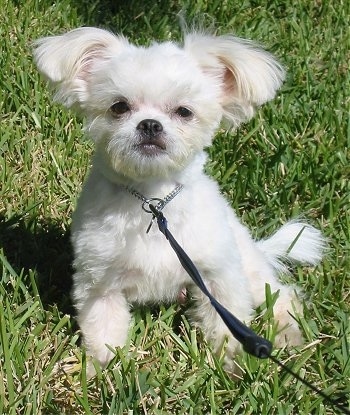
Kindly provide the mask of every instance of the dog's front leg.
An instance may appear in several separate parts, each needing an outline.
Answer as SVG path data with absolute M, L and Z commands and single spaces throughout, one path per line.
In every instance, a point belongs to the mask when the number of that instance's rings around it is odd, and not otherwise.
M 85 298 L 80 300 L 76 306 L 78 312 L 77 319 L 83 334 L 83 341 L 88 354 L 92 356 L 98 360 L 102 367 L 106 366 L 108 362 L 112 359 L 113 353 L 106 345 L 113 347 L 124 346 L 126 341 L 130 320 L 129 306 L 124 296 L 121 292 L 114 290 L 110 290 L 102 295 L 98 292 L 91 290 Z

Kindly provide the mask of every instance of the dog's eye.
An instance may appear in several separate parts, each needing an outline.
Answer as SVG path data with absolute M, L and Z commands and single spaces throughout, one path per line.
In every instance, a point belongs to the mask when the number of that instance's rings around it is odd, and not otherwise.
M 184 107 L 181 106 L 176 109 L 175 113 L 182 118 L 188 118 L 192 116 L 193 115 L 192 111 L 185 107 Z
M 121 115 L 126 113 L 130 111 L 130 107 L 126 101 L 119 101 L 115 103 L 110 107 L 111 112 L 115 115 Z

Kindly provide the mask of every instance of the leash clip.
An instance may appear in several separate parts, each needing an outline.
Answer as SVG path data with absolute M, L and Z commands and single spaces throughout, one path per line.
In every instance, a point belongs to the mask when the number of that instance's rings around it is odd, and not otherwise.
M 163 199 L 157 198 L 149 198 L 151 199 L 146 199 L 142 204 L 142 208 L 145 212 L 150 213 L 152 214 L 152 218 L 147 228 L 146 233 L 147 234 L 148 234 L 153 224 L 155 219 L 158 218 L 165 204 Z M 151 202 L 156 201 L 159 202 L 155 205 L 154 206 Z

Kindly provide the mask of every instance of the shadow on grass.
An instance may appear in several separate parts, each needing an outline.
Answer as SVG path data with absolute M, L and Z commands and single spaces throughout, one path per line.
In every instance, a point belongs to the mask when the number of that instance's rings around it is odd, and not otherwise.
M 64 233 L 62 229 L 55 223 L 42 223 L 38 222 L 37 218 L 30 220 L 24 220 L 15 216 L 6 221 L 4 217 L 0 215 L 0 248 L 2 248 L 7 259 L 13 268 L 18 274 L 24 271 L 23 276 L 25 279 L 30 269 L 36 272 L 37 284 L 43 306 L 47 308 L 55 303 L 61 312 L 70 314 L 74 314 L 74 310 L 70 298 L 70 292 L 72 284 L 72 250 L 69 237 L 69 232 Z M 30 281 L 24 281 L 29 289 L 30 285 Z
M 159 0 L 156 2 L 150 1 L 128 0 L 101 0 L 97 1 L 93 0 L 85 0 L 79 1 L 75 0 L 73 4 L 77 11 L 79 16 L 81 16 L 86 24 L 93 25 L 108 25 L 114 21 L 117 16 L 119 21 L 129 25 L 134 23 L 135 21 L 142 22 L 142 16 L 149 16 L 156 12 L 159 14 L 160 12 L 167 13 L 178 12 L 181 8 L 181 6 L 171 0 Z
M 115 33 L 122 34 L 131 40 L 139 41 L 143 44 L 147 44 L 150 39 L 167 39 L 170 33 L 180 35 L 180 28 L 178 14 L 186 6 L 170 0 L 147 1 L 131 0 L 101 0 L 97 1 L 91 0 L 86 0 L 80 1 L 74 0 L 73 5 L 85 26 L 94 26 L 110 30 Z M 187 9 L 184 13 L 187 15 Z

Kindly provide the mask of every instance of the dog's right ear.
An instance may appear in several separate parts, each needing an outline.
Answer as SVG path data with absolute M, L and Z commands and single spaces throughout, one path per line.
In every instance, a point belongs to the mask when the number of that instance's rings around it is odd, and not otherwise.
M 128 42 L 125 38 L 115 35 L 105 30 L 89 27 L 83 27 L 71 31 L 63 35 L 41 38 L 34 43 L 34 59 L 40 72 L 46 77 L 50 84 L 55 90 L 55 99 L 68 107 L 77 106 L 81 108 L 87 100 L 87 86 L 92 69 L 97 63 L 107 59 L 111 56 L 119 53 L 122 48 L 129 46 Z

